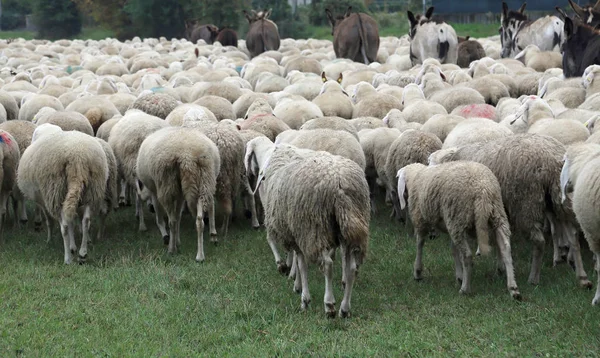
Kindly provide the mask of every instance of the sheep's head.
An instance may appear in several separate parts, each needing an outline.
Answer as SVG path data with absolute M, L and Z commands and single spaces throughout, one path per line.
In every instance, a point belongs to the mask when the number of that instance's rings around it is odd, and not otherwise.
M 595 75 L 596 72 L 600 72 L 600 66 L 598 65 L 591 65 L 586 68 L 583 74 L 582 79 L 583 86 L 586 90 L 593 83 Z
M 517 112 L 516 111 L 515 118 L 509 123 L 512 125 L 518 120 L 522 121 L 528 125 L 531 123 L 530 118 L 535 115 L 536 118 L 555 118 L 554 113 L 552 109 L 545 100 L 536 96 L 530 96 L 525 99 L 523 103 Z
M 251 118 L 252 116 L 259 115 L 273 115 L 273 110 L 266 98 L 257 98 L 249 107 L 244 118 L 245 119 Z
M 406 121 L 403 114 L 402 114 L 400 110 L 394 108 L 389 111 L 383 119 L 383 122 L 386 127 L 394 128 L 397 123 L 398 125 L 398 122 L 406 124 Z
M 600 120 L 600 114 L 596 114 L 585 122 L 585 125 L 589 132 L 592 134 L 594 133 L 595 126 L 597 121 Z
M 404 106 L 406 101 L 408 100 L 409 102 L 413 100 L 425 99 L 425 96 L 422 90 L 418 85 L 413 83 L 408 85 L 403 88 L 402 95 L 402 105 Z
M 377 92 L 375 88 L 369 83 L 367 82 L 362 81 L 355 85 L 351 98 L 353 102 L 353 103 L 357 103 L 365 97 L 369 95 L 373 94 Z
M 446 77 L 444 73 L 442 71 L 439 64 L 431 63 L 424 63 L 421 67 L 421 69 L 417 75 L 415 79 L 415 83 L 418 85 L 422 84 L 423 77 L 429 73 L 433 73 L 438 75 L 442 81 L 446 81 Z
M 429 155 L 428 160 L 429 167 L 430 166 L 434 166 L 443 163 L 447 162 L 452 161 L 453 156 L 457 153 L 458 149 L 459 148 L 453 147 L 451 148 L 450 148 L 438 150 Z
M 340 93 L 340 92 L 348 96 L 347 92 L 341 87 L 341 83 L 343 79 L 343 76 L 340 72 L 340 75 L 337 80 L 337 81 L 327 79 L 327 78 L 324 71 L 321 75 L 323 83 L 320 93 L 318 94 L 321 95 L 327 92 L 336 92 Z

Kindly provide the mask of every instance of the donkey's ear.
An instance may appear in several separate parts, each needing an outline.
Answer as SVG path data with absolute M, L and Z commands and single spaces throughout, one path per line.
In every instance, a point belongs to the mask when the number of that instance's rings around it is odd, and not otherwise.
M 508 10 L 509 12 L 508 5 L 505 3 L 507 2 L 502 2 L 502 8 L 501 23 L 504 23 L 508 18 Z
M 335 24 L 335 20 L 332 13 L 331 12 L 327 7 L 325 10 L 325 12 L 330 23 L 333 27 Z
M 350 16 L 352 13 L 352 6 L 349 6 L 344 16 L 345 18 Z
M 407 16 L 409 20 L 411 26 L 410 26 L 411 28 L 416 25 L 417 21 L 417 20 L 414 15 L 411 11 L 407 11 Z
M 522 14 L 523 14 L 526 8 L 527 4 L 525 1 L 519 9 L 518 12 Z
M 431 19 L 434 9 L 434 7 L 432 6 L 428 8 L 425 14 L 425 17 L 429 19 Z
M 568 17 L 566 17 L 564 23 L 564 31 L 567 39 L 569 39 L 574 33 L 574 25 L 572 20 Z

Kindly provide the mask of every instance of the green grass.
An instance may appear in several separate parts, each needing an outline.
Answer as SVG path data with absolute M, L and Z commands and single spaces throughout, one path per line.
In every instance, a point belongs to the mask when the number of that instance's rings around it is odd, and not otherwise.
M 114 33 L 112 31 L 97 27 L 91 28 L 83 28 L 81 33 L 73 37 L 76 39 L 86 39 L 99 40 L 104 39 L 108 37 L 114 37 Z M 23 38 L 29 40 L 37 38 L 35 32 L 27 31 L 0 31 L 0 39 Z
M 487 37 L 491 36 L 498 35 L 499 24 L 452 24 L 452 25 L 459 36 L 469 36 L 477 38 Z
M 277 273 L 263 230 L 253 231 L 244 219 L 234 223 L 228 238 L 215 247 L 206 240 L 206 263 L 195 263 L 196 244 L 193 221 L 188 216 L 182 223 L 182 251 L 174 256 L 167 255 L 152 219 L 147 215 L 148 233 L 138 233 L 134 228 L 134 212 L 130 207 L 111 216 L 108 229 L 109 241 L 95 242 L 90 251 L 87 265 L 64 266 L 61 238 L 57 232 L 50 244 L 45 244 L 45 234 L 9 228 L 4 232 L 5 243 L 0 248 L 0 357 L 83 356 L 255 357 L 278 356 L 546 356 L 597 356 L 600 345 L 600 310 L 590 306 L 593 293 L 578 288 L 572 271 L 567 265 L 552 268 L 551 247 L 547 247 L 540 287 L 526 285 L 530 246 L 517 240 L 513 243 L 517 279 L 525 301 L 516 303 L 509 297 L 503 277 L 496 276 L 494 258 L 476 258 L 473 280 L 473 295 L 459 296 L 447 237 L 426 242 L 424 256 L 425 272 L 423 282 L 415 282 L 411 276 L 416 246 L 401 225 L 393 222 L 383 213 L 372 219 L 370 251 L 366 262 L 361 269 L 352 300 L 352 319 L 325 319 L 322 304 L 324 280 L 316 265 L 312 265 L 309 280 L 313 300 L 308 312 L 299 312 L 300 297 L 292 291 L 292 283 Z M 338 305 L 342 298 L 339 261 L 335 261 L 335 287 Z M 591 275 L 592 260 L 586 248 L 584 263 Z

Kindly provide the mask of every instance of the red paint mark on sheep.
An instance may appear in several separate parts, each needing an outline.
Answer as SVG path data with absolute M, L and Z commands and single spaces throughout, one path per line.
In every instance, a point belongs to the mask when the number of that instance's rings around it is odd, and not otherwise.
M 7 145 L 11 145 L 12 143 L 12 141 L 8 133 L 6 132 L 1 132 L 0 135 L 0 142 L 3 142 L 7 144 Z

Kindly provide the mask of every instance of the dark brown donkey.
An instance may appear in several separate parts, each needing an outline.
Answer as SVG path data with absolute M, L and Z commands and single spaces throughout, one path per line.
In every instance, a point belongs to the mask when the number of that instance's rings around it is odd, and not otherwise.
M 216 41 L 220 42 L 223 46 L 230 46 L 237 47 L 238 41 L 237 33 L 233 29 L 227 28 L 223 28 L 221 29 L 220 29 L 218 34 L 216 38 Z
M 249 23 L 249 29 L 246 38 L 246 45 L 252 57 L 255 57 L 264 52 L 272 50 L 278 50 L 280 46 L 280 39 L 277 26 L 274 22 L 268 19 L 271 13 L 271 9 L 257 12 L 252 9 L 250 14 L 244 10 L 244 14 Z
M 333 44 L 335 53 L 337 58 L 346 58 L 358 62 L 368 64 L 376 60 L 380 40 L 377 25 L 373 18 L 364 13 L 352 13 L 351 5 L 343 16 L 334 17 L 329 9 L 325 10 L 332 27 L 332 34 L 334 38 Z
M 587 25 L 597 29 L 600 27 L 600 0 L 599 0 L 593 5 L 586 5 L 582 7 L 578 5 L 571 0 L 569 0 L 569 4 L 577 16 L 581 21 Z
M 190 41 L 195 44 L 200 39 L 204 40 L 208 44 L 212 44 L 215 40 L 220 30 L 215 25 L 209 24 L 204 25 L 200 25 L 195 21 L 185 22 L 186 30 L 186 38 Z

